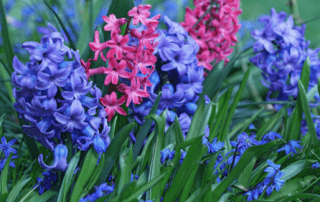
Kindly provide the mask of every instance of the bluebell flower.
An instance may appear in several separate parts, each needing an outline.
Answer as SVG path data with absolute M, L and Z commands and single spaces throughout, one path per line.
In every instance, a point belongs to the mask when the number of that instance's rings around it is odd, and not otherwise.
M 278 191 L 279 191 L 285 182 L 285 181 L 280 178 L 282 177 L 284 173 L 279 171 L 280 172 L 277 172 L 273 178 L 266 178 L 263 183 L 265 183 L 263 184 L 269 187 L 266 188 L 266 192 L 268 196 L 272 193 L 275 188 L 277 192 Z
M 95 186 L 95 192 L 93 193 L 92 194 L 80 199 L 79 202 L 93 202 L 102 197 L 113 192 L 114 190 L 114 184 L 111 186 L 110 187 L 107 183 L 103 183 L 98 186 Z
M 165 149 L 160 152 L 161 154 L 160 160 L 162 164 L 168 159 L 169 160 L 173 160 L 175 153 L 175 151 L 172 151 L 168 148 Z
M 290 140 L 288 143 L 281 148 L 277 150 L 277 152 L 284 151 L 285 151 L 285 153 L 286 155 L 291 154 L 292 157 L 294 152 L 294 154 L 297 154 L 297 152 L 295 148 L 304 148 L 300 145 L 299 144 L 301 141 Z
M 253 135 L 249 136 L 244 132 L 243 132 L 237 136 L 237 142 L 233 141 L 230 141 L 230 144 L 235 147 L 237 146 L 238 150 L 241 153 L 239 154 L 243 154 L 246 149 L 254 145 L 259 145 L 259 142 L 256 140 L 255 139 L 256 135 Z
M 204 136 L 203 139 L 203 144 L 207 146 L 208 148 L 208 153 L 214 153 L 218 151 L 224 147 L 224 142 L 221 142 L 217 143 L 217 137 L 213 139 L 212 143 L 210 143 L 208 139 Z
M 260 144 L 265 144 L 269 142 L 270 141 L 272 141 L 276 139 L 282 139 L 282 136 L 279 134 L 275 132 L 271 131 L 270 131 L 266 134 L 265 134 L 260 142 Z
M 37 177 L 37 182 L 38 182 L 34 187 L 38 186 L 39 188 L 39 195 L 42 195 L 46 190 L 50 190 L 52 186 L 56 183 L 57 179 L 57 175 L 54 172 L 48 171 L 44 172 L 41 174 L 45 177 L 43 178 Z
M 245 195 L 249 196 L 247 197 L 247 201 L 258 200 L 259 196 L 259 189 L 257 188 L 252 190 L 251 190 L 245 193 L 244 195 Z
M 67 160 L 68 150 L 66 146 L 62 144 L 59 144 L 55 147 L 54 152 L 54 161 L 52 165 L 50 166 L 46 165 L 43 160 L 43 155 L 41 154 L 39 155 L 38 160 L 41 167 L 47 170 L 55 169 L 63 171 L 67 171 L 66 170 L 68 167 Z
M 3 158 L 5 159 L 0 159 L 0 171 L 4 168 L 7 158 Z M 15 164 L 11 161 L 10 160 L 9 166 L 11 167 L 15 167 Z M 14 155 L 16 156 L 12 156 L 11 160 L 19 157 L 17 156 L 19 155 Z
M 273 177 L 275 174 L 276 173 L 280 171 L 280 169 L 281 165 L 274 164 L 271 160 L 267 160 L 267 162 L 269 166 L 269 168 L 268 166 L 265 170 L 264 168 L 264 172 L 268 172 L 267 176 L 265 177 L 269 178 Z
M 5 137 L 3 137 L 5 136 L 1 137 L 1 143 L 3 144 L 0 144 L 0 149 L 1 153 L 4 152 L 5 156 L 8 157 L 9 157 L 10 153 L 13 152 L 11 153 L 15 154 L 18 152 L 13 148 L 10 147 L 17 141 L 17 139 L 13 139 L 8 142 L 7 141 Z
M 317 163 L 312 164 L 311 168 L 313 169 L 317 169 L 320 168 L 320 166 L 319 162 L 315 162 Z

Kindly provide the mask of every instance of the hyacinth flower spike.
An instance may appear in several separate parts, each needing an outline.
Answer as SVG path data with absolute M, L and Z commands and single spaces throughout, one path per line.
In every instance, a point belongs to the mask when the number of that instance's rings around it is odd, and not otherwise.
M 68 167 L 67 160 L 68 150 L 66 146 L 62 144 L 59 144 L 55 147 L 54 152 L 54 163 L 50 166 L 46 165 L 43 160 L 43 154 L 40 154 L 38 158 L 39 163 L 41 167 L 47 170 L 58 169 L 56 170 L 66 171 L 66 170 Z

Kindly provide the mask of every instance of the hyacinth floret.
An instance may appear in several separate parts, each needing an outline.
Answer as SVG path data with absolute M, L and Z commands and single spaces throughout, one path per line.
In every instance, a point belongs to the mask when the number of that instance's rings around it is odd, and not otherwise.
M 143 114 L 147 114 L 158 96 L 158 92 L 162 91 L 157 114 L 162 113 L 166 108 L 168 111 L 166 130 L 173 122 L 176 115 L 180 122 L 183 133 L 185 136 L 189 129 L 191 121 L 191 115 L 193 115 L 197 107 L 196 103 L 203 88 L 202 84 L 204 79 L 203 74 L 203 66 L 198 66 L 198 62 L 196 55 L 199 50 L 199 46 L 197 44 L 188 34 L 184 28 L 179 24 L 170 20 L 166 15 L 163 18 L 166 25 L 167 25 L 167 29 L 163 30 L 156 30 L 159 35 L 156 39 L 158 45 L 154 50 L 153 54 L 157 57 L 157 61 L 154 72 L 150 77 L 151 86 L 147 86 L 147 90 L 150 95 L 149 99 L 144 99 L 144 103 L 140 107 L 130 106 L 131 112 L 138 123 L 143 123 Z
M 109 136 L 107 135 L 110 129 L 105 118 L 105 112 L 103 107 L 99 102 L 102 92 L 96 86 L 92 86 L 92 82 L 88 82 L 85 68 L 81 66 L 79 52 L 71 49 L 64 45 L 64 40 L 60 33 L 52 26 L 48 24 L 49 28 L 51 32 L 41 38 L 41 42 L 25 42 L 22 47 L 26 49 L 30 54 L 29 61 L 25 65 L 15 56 L 13 60 L 13 66 L 15 71 L 12 75 L 12 80 L 14 85 L 13 94 L 16 100 L 14 106 L 20 117 L 30 123 L 29 125 L 23 125 L 24 132 L 33 137 L 47 148 L 54 152 L 54 162 L 52 166 L 48 166 L 43 163 L 42 156 L 39 156 L 39 163 L 46 169 L 57 169 L 65 171 L 67 167 L 66 156 L 68 152 L 63 144 L 66 139 L 66 135 L 71 135 L 73 144 L 78 146 L 78 148 L 86 151 L 92 144 L 98 153 L 105 152 L 110 142 Z
M 275 188 L 277 192 L 278 191 L 279 191 L 283 185 L 285 181 L 286 180 L 281 179 L 285 173 L 280 171 L 280 169 L 281 165 L 276 164 L 272 162 L 272 161 L 268 159 L 267 162 L 269 166 L 263 170 L 268 173 L 265 179 L 260 183 L 245 193 L 243 194 L 248 196 L 246 201 L 258 200 L 259 196 L 264 193 L 265 190 L 268 196 L 272 193 Z
M 197 43 L 201 47 L 197 55 L 199 65 L 203 65 L 209 72 L 213 67 L 211 64 L 214 60 L 217 62 L 224 60 L 225 64 L 230 60 L 226 57 L 234 51 L 230 46 L 234 46 L 237 41 L 236 34 L 240 28 L 238 17 L 242 12 L 239 8 L 240 4 L 240 0 L 216 0 L 212 1 L 208 0 L 193 0 L 195 7 L 192 11 L 189 7 L 186 8 L 185 21 L 180 23 Z M 203 75 L 208 75 L 205 71 Z
M 128 114 L 121 107 L 125 102 L 127 107 L 131 103 L 136 104 L 140 104 L 143 98 L 149 97 L 149 93 L 146 91 L 147 86 L 151 86 L 149 78 L 154 70 L 156 61 L 156 57 L 152 54 L 158 43 L 153 41 L 159 34 L 155 32 L 160 14 L 150 18 L 150 5 L 140 5 L 131 9 L 128 13 L 129 19 L 121 18 L 117 19 L 115 15 L 103 16 L 103 20 L 107 23 L 104 27 L 104 31 L 111 31 L 111 40 L 104 42 L 100 42 L 99 32 L 95 30 L 94 41 L 89 43 L 91 50 L 95 53 L 93 58 L 88 59 L 87 62 L 81 59 L 81 63 L 85 70 L 88 79 L 92 76 L 98 74 L 106 74 L 104 85 L 109 85 L 109 90 L 107 94 L 100 98 L 101 103 L 105 108 L 105 112 L 109 122 L 114 117 L 116 113 L 126 116 Z M 94 69 L 90 69 L 92 62 L 96 62 L 99 58 L 99 55 L 102 60 L 108 64 L 108 67 L 101 66 Z M 140 23 L 144 25 L 144 29 L 129 28 L 131 20 L 134 25 Z M 127 23 L 126 33 L 121 33 L 120 27 Z M 120 98 L 115 93 L 117 92 L 121 93 Z M 107 54 L 102 53 L 107 48 Z M 130 43 L 132 40 L 136 42 L 135 44 Z
M 308 90 L 316 85 L 319 74 L 319 64 L 318 53 L 320 49 L 313 50 L 308 48 L 309 42 L 304 39 L 305 27 L 304 23 L 300 27 L 294 26 L 294 21 L 292 16 L 287 17 L 286 12 L 281 12 L 277 13 L 273 7 L 271 10 L 271 16 L 263 16 L 258 20 L 264 24 L 264 30 L 252 30 L 251 34 L 256 41 L 253 46 L 253 50 L 257 54 L 249 60 L 262 70 L 263 83 L 269 90 L 267 98 L 269 100 L 287 100 L 291 98 L 296 99 L 298 94 L 298 80 L 300 77 L 303 65 L 308 56 L 310 59 L 310 82 L 308 88 Z M 318 94 L 314 98 L 319 99 Z

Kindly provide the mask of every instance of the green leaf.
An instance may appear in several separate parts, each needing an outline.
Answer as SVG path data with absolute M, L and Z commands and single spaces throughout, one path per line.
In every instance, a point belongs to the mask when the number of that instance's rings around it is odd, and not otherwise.
M 184 138 L 181 128 L 180 123 L 177 116 L 175 118 L 174 127 L 175 131 L 175 135 L 176 145 L 178 145 L 184 142 Z
M 251 175 L 252 175 L 252 171 L 255 165 L 257 159 L 254 157 L 250 162 L 244 169 L 244 170 L 240 175 L 238 179 L 238 182 L 244 186 L 245 188 L 249 188 L 249 184 Z
M 220 135 L 219 134 L 219 139 L 223 141 L 227 140 L 226 139 L 226 136 L 229 130 L 232 120 L 233 115 L 236 109 L 237 105 L 240 100 L 242 93 L 245 88 L 246 84 L 250 74 L 250 69 L 248 69 L 245 74 L 244 78 L 236 95 L 228 113 L 227 119 Z
M 209 73 L 205 79 L 203 83 L 203 90 L 201 94 L 199 95 L 199 99 L 197 102 L 198 106 L 201 103 L 204 98 L 204 95 L 207 95 L 211 100 L 217 92 L 220 87 L 222 83 L 228 75 L 234 65 L 234 63 L 237 59 L 239 55 L 239 54 L 230 61 L 229 61 L 227 65 L 224 68 L 223 61 L 220 61 Z
M 192 173 L 197 171 L 202 154 L 204 151 L 202 143 L 202 136 L 198 136 L 200 137 L 197 137 L 195 142 L 191 145 L 181 166 L 179 170 L 175 176 L 170 187 L 165 193 L 163 201 L 176 201 L 190 177 Z
M 314 199 L 318 199 L 315 201 L 320 201 L 320 195 L 316 194 L 306 193 L 298 193 L 300 194 L 295 194 L 284 198 L 284 199 L 279 200 L 279 202 L 289 202 L 299 199 L 303 199 L 307 198 L 312 199 L 310 198 Z
M 299 92 L 298 94 L 300 98 L 302 107 L 304 113 L 308 128 L 311 140 L 310 144 L 311 143 L 317 145 L 318 145 L 318 140 L 316 131 L 314 126 L 313 119 L 312 119 L 310 110 L 307 98 L 305 89 L 303 86 L 302 82 L 299 80 L 298 79 L 298 84 Z
M 262 126 L 258 131 L 256 134 L 257 137 L 256 138 L 258 141 L 261 140 L 264 135 L 269 131 L 279 122 L 282 117 L 284 113 L 288 113 L 285 111 L 285 108 L 282 108 L 281 110 L 276 113 L 278 114 L 276 114 L 272 117 L 266 122 L 262 125 Z
M 111 142 L 106 151 L 105 156 L 105 165 L 102 171 L 100 176 L 99 183 L 101 183 L 105 182 L 109 174 L 109 173 L 113 167 L 115 162 L 118 157 L 120 153 L 121 147 L 123 143 L 127 138 L 129 134 L 133 128 L 135 124 L 134 123 L 130 123 L 124 127 L 119 131 Z
M 297 103 L 289 119 L 289 124 L 287 132 L 284 137 L 285 140 L 286 138 L 286 141 L 293 140 L 298 140 L 300 135 L 300 130 L 303 112 L 301 100 L 300 92 L 299 90 L 297 101 Z M 308 57 L 305 62 L 302 69 L 301 78 L 300 78 L 303 85 L 305 89 L 308 89 L 310 77 L 310 62 L 309 57 Z
M 139 133 L 138 133 L 136 141 L 133 147 L 133 160 L 135 160 L 139 154 L 145 140 L 153 122 L 152 120 L 146 120 L 140 129 Z M 154 114 L 156 114 L 157 108 L 158 108 L 160 99 L 162 95 L 162 92 L 160 91 L 149 113 L 149 115 Z
M 205 102 L 204 100 L 203 100 L 196 110 L 194 115 L 193 116 L 191 124 L 188 132 L 186 137 L 186 141 L 187 141 L 196 137 L 203 134 L 203 133 L 205 129 L 206 124 L 203 118 L 204 118 Z
M 132 147 L 129 148 L 131 149 L 126 148 L 121 154 L 119 159 L 120 169 L 121 174 L 120 177 L 118 187 L 118 193 L 121 193 L 125 185 L 130 182 L 130 178 L 131 176 L 133 159 L 132 152 Z
M 151 188 L 156 186 L 164 177 L 167 173 L 166 172 L 162 174 L 155 178 L 151 181 L 140 186 L 136 187 L 136 188 L 132 193 L 131 191 L 132 195 L 127 198 L 126 197 L 126 201 L 131 201 L 137 198 L 146 191 Z
M 216 117 L 216 119 L 211 118 L 211 120 L 209 123 L 210 130 L 209 139 L 210 140 L 215 139 L 213 138 L 217 137 L 217 134 L 219 127 L 223 125 L 223 119 L 224 121 L 227 114 L 228 106 L 228 105 L 233 89 L 233 87 L 231 87 L 221 96 L 218 102 L 218 113 Z M 222 140 L 218 138 L 220 142 L 225 140 Z
M 57 201 L 60 202 L 60 201 L 64 202 L 68 200 L 66 200 L 67 194 L 71 186 L 75 176 L 74 173 L 75 169 L 77 168 L 80 157 L 80 151 L 76 153 L 69 163 L 68 168 L 62 182 L 59 193 Z
M 285 180 L 286 181 L 292 178 L 298 174 L 302 171 L 303 171 L 303 170 L 305 166 L 308 161 L 309 160 L 299 160 L 291 164 L 285 168 L 280 171 L 284 173 L 284 174 L 281 179 Z
M 24 134 L 25 142 L 27 146 L 28 151 L 32 158 L 32 160 L 38 159 L 38 157 L 40 154 L 39 149 L 34 138 L 29 136 L 26 134 Z
M 245 167 L 249 164 L 253 157 L 258 158 L 264 155 L 264 154 L 272 149 L 276 149 L 280 145 L 284 144 L 284 140 L 280 139 L 268 143 L 264 145 L 254 146 L 251 147 L 247 149 L 241 157 L 238 163 L 231 171 L 225 179 L 221 181 L 218 185 L 212 192 L 213 196 L 212 197 L 213 199 L 217 199 L 221 197 L 221 196 L 227 189 L 235 180 L 244 170 Z
M 6 194 L 8 190 L 7 189 L 7 180 L 9 168 L 9 166 L 13 153 L 10 153 L 9 157 L 7 158 L 4 166 L 1 172 L 1 195 L 2 195 Z
M 70 201 L 79 201 L 80 197 L 85 186 L 87 184 L 91 177 L 96 166 L 99 154 L 95 151 L 93 147 L 91 147 L 87 153 L 82 167 L 79 175 L 77 179 L 74 187 L 72 193 Z
M 4 47 L 7 59 L 7 63 L 9 64 L 10 72 L 8 72 L 8 73 L 10 76 L 13 71 L 13 67 L 12 65 L 13 57 L 14 53 L 13 52 L 10 40 L 7 22 L 7 19 L 3 5 L 3 1 L 1 0 L 0 1 L 0 13 L 1 17 L 2 35 L 3 41 L 6 42 L 2 45 L 4 45 Z
M 3 119 L 5 115 L 4 113 L 0 118 L 0 139 L 2 136 L 2 127 Z
M 48 190 L 41 195 L 37 194 L 39 193 L 36 194 L 28 200 L 27 200 L 28 202 L 41 201 L 49 201 L 50 198 L 54 197 L 57 193 L 57 192 L 52 190 Z
M 67 37 L 69 41 L 71 48 L 75 51 L 77 50 L 75 45 L 66 28 L 64 25 L 64 24 L 58 15 L 46 1 L 43 2 L 46 4 L 46 5 L 52 12 L 58 21 Z
M 17 197 L 23 188 L 31 179 L 32 178 L 28 178 L 24 180 L 22 179 L 18 182 L 17 183 L 12 189 L 9 194 L 6 202 L 15 202 Z
M 150 118 L 154 120 L 156 124 L 155 132 L 155 138 L 156 138 L 153 149 L 150 166 L 148 180 L 149 182 L 156 178 L 156 177 L 160 176 L 160 169 L 161 165 L 160 158 L 160 153 L 163 146 L 165 127 L 166 123 L 167 109 L 165 109 L 160 115 L 160 116 L 153 114 L 146 116 L 145 119 L 146 119 Z M 161 198 L 160 191 L 160 185 L 156 185 L 156 186 L 151 188 L 150 191 L 150 199 L 154 201 L 160 201 L 160 196 Z
M 97 181 L 100 177 L 100 175 L 105 165 L 105 153 L 103 153 L 100 158 L 100 160 L 97 166 L 94 171 L 92 176 L 91 176 L 90 180 L 87 184 L 85 188 L 86 191 L 90 191 L 95 184 L 98 184 Z

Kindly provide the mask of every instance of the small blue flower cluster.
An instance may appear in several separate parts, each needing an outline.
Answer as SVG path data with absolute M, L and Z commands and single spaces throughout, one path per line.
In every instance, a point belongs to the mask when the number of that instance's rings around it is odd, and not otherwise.
M 42 195 L 46 190 L 50 190 L 52 186 L 56 183 L 57 179 L 57 174 L 53 172 L 49 171 L 47 171 L 42 173 L 42 175 L 45 177 L 43 178 L 37 177 L 37 184 L 33 187 L 39 187 L 39 195 Z
M 17 141 L 16 139 L 10 140 L 8 143 L 5 137 L 3 137 L 5 136 L 1 137 L 0 152 L 0 172 L 3 169 L 7 159 L 9 157 L 10 153 L 16 154 L 17 152 L 14 148 L 10 147 Z M 10 161 L 9 166 L 14 167 L 15 167 L 15 165 L 12 161 L 11 163 Z M 2 153 L 6 154 L 4 159 L 1 159 Z M 17 155 L 11 157 L 11 160 L 18 157 Z
M 260 194 L 261 195 L 265 190 L 268 196 L 272 193 L 275 188 L 277 192 L 278 191 L 279 191 L 283 185 L 285 181 L 280 178 L 283 176 L 284 172 L 281 172 L 280 169 L 281 165 L 274 164 L 271 160 L 267 160 L 269 167 L 265 168 L 264 172 L 266 172 L 268 173 L 265 180 L 261 183 L 260 183 L 254 188 L 244 194 L 248 196 L 247 199 L 247 201 L 258 200 Z
M 79 202 L 93 202 L 102 197 L 108 194 L 109 194 L 114 191 L 114 184 L 111 186 L 110 187 L 107 183 L 103 183 L 100 185 L 95 187 L 96 190 L 95 191 L 93 194 L 89 195 L 84 198 L 80 199 Z
M 150 97 L 143 102 L 143 104 L 136 108 L 131 104 L 132 115 L 139 124 L 143 124 L 143 119 L 150 111 L 159 91 L 162 91 L 162 96 L 159 103 L 157 114 L 160 114 L 164 109 L 168 109 L 166 130 L 173 121 L 177 115 L 184 135 L 186 135 L 191 123 L 191 119 L 189 116 L 193 115 L 197 107 L 196 103 L 203 88 L 202 83 L 204 79 L 203 75 L 204 71 L 202 66 L 198 66 L 198 61 L 196 57 L 199 47 L 193 39 L 188 34 L 184 28 L 177 23 L 172 21 L 166 16 L 163 17 L 168 28 L 167 30 L 158 30 L 159 35 L 156 40 L 158 44 L 153 53 L 157 56 L 156 70 L 150 77 L 150 81 L 153 85 L 147 88 Z
M 281 12 L 277 13 L 273 7 L 271 10 L 271 16 L 263 16 L 258 20 L 265 25 L 263 30 L 254 30 L 251 34 L 256 41 L 253 46 L 253 50 L 257 54 L 249 60 L 262 70 L 263 79 L 263 84 L 270 89 L 267 99 L 287 100 L 291 97 L 296 98 L 298 94 L 298 80 L 300 77 L 303 65 L 307 57 L 309 56 L 310 60 L 311 69 L 309 89 L 317 84 L 317 79 L 320 75 L 320 70 L 319 72 L 320 65 L 318 57 L 319 48 L 315 50 L 307 49 L 309 45 L 309 41 L 306 41 L 304 37 L 305 27 L 304 23 L 301 27 L 294 26 L 294 21 L 291 15 L 287 18 L 286 12 Z M 274 95 L 275 91 L 279 93 L 278 95 Z
M 99 153 L 105 152 L 110 142 L 108 134 L 109 130 L 103 107 L 98 103 L 101 96 L 101 91 L 96 86 L 92 87 L 92 82 L 88 82 L 84 69 L 81 65 L 79 53 L 70 49 L 64 45 L 64 40 L 59 32 L 49 24 L 48 25 L 51 31 L 48 35 L 43 36 L 40 43 L 32 41 L 24 43 L 22 47 L 30 53 L 30 62 L 24 64 L 14 57 L 13 64 L 15 71 L 12 75 L 12 81 L 14 85 L 13 94 L 16 100 L 14 107 L 21 116 L 32 125 L 24 125 L 23 129 L 25 133 L 34 138 L 50 150 L 54 151 L 55 159 L 53 167 L 45 166 L 42 161 L 42 156 L 38 156 L 41 163 L 46 169 L 57 169 L 64 170 L 67 168 L 65 158 L 68 152 L 67 148 L 62 144 L 66 138 L 67 133 L 71 134 L 73 145 L 78 144 L 78 148 L 86 151 L 92 143 L 95 149 Z

